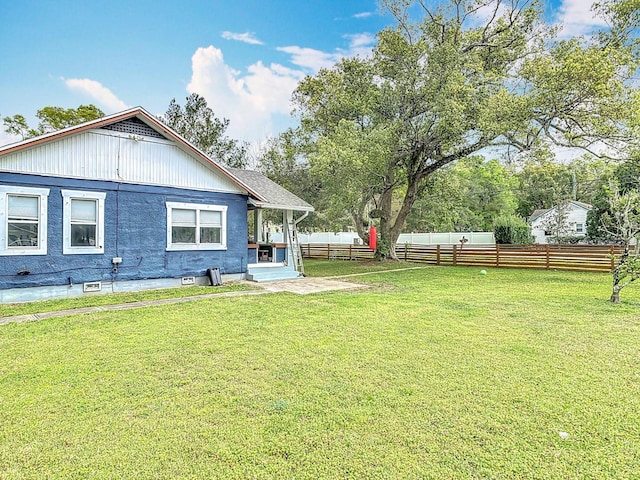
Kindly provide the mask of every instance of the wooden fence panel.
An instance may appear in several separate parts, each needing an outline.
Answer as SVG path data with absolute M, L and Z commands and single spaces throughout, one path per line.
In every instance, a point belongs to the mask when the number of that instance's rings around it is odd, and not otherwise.
M 609 272 L 614 268 L 615 256 L 621 254 L 621 247 L 609 245 L 588 246 L 584 245 L 501 245 L 477 247 L 450 245 L 425 245 L 405 244 L 397 246 L 396 251 L 398 258 L 406 261 L 434 265 L 447 265 L 476 266 L 492 268 L 520 268 L 599 272 Z M 375 254 L 365 245 L 335 244 L 306 244 L 301 246 L 303 257 L 333 260 L 372 260 Z

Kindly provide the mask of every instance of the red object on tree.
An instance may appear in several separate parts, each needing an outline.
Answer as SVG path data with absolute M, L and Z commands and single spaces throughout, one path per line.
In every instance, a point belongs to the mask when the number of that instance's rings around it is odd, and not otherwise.
M 369 232 L 369 247 L 370 249 L 375 251 L 377 246 L 377 230 L 375 226 L 371 226 Z

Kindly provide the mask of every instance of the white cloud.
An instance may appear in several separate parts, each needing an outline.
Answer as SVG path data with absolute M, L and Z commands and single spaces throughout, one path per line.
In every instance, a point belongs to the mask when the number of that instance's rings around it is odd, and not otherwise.
M 366 57 L 370 55 L 376 40 L 374 35 L 367 33 L 362 33 L 358 34 L 346 35 L 343 37 L 350 40 L 348 49 L 339 49 L 332 53 L 320 51 L 315 49 L 293 46 L 279 47 L 277 50 L 290 54 L 292 63 L 307 70 L 311 73 L 316 73 L 322 68 L 330 68 L 342 58 L 355 56 Z
M 221 36 L 225 39 L 239 41 L 250 44 L 259 45 L 263 45 L 264 43 L 255 37 L 253 33 L 246 32 L 242 33 L 237 33 L 226 31 L 224 31 Z
M 97 81 L 88 79 L 63 79 L 68 88 L 72 90 L 78 91 L 92 98 L 97 103 L 111 112 L 116 112 L 128 109 L 129 107 L 126 103 L 119 99 L 114 93 Z
M 470 23 L 474 28 L 480 26 L 493 19 L 494 20 L 503 16 L 509 12 L 509 7 L 502 3 L 487 3 L 480 6 L 472 17 L 468 18 Z
M 368 11 L 359 13 L 353 15 L 353 18 L 367 18 L 373 15 L 375 13 Z
M 295 65 L 316 72 L 323 68 L 329 68 L 337 62 L 342 56 L 340 53 L 329 53 L 314 49 L 295 46 L 287 46 L 285 47 L 278 47 L 277 50 L 289 54 L 291 57 L 291 62 Z
M 288 123 L 291 110 L 291 96 L 300 81 L 307 75 L 316 73 L 322 68 L 329 68 L 342 58 L 355 55 L 369 56 L 376 37 L 368 34 L 346 36 L 349 40 L 349 48 L 329 53 L 318 50 L 296 46 L 281 47 L 277 50 L 291 55 L 292 68 L 276 63 L 267 64 L 259 61 L 247 67 L 246 71 L 240 72 L 226 64 L 221 50 L 213 46 L 198 48 L 192 57 L 192 76 L 187 88 L 188 93 L 197 93 L 205 98 L 209 106 L 218 118 L 226 118 L 230 120 L 228 134 L 231 138 L 258 142 L 279 132 L 277 123 Z
M 369 33 L 361 33 L 359 34 L 345 35 L 345 38 L 350 39 L 349 49 L 344 54 L 344 56 L 359 56 L 365 58 L 370 56 L 372 52 L 372 49 L 376 42 L 376 36 Z
M 569 37 L 591 33 L 594 28 L 606 26 L 606 23 L 600 18 L 595 16 L 592 10 L 592 6 L 595 2 L 591 0 L 563 0 L 558 9 L 555 20 L 557 25 L 562 28 L 559 34 L 562 37 Z
M 290 96 L 305 73 L 278 64 L 264 65 L 261 61 L 251 65 L 245 74 L 233 69 L 224 63 L 222 51 L 212 46 L 199 48 L 192 57 L 192 78 L 187 87 L 188 92 L 202 95 L 218 118 L 228 118 L 231 122 L 227 133 L 233 138 L 252 141 L 259 141 L 273 134 L 273 116 L 280 114 L 288 114 L 290 110 Z

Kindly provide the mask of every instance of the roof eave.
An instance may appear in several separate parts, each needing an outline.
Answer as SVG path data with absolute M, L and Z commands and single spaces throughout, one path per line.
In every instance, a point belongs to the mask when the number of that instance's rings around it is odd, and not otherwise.
M 258 208 L 266 209 L 287 210 L 302 211 L 307 212 L 311 212 L 315 211 L 314 207 L 310 206 L 299 205 L 295 205 L 273 204 L 273 203 L 250 201 L 250 204 Z
M 152 128 L 169 137 L 177 143 L 180 148 L 193 154 L 205 163 L 227 177 L 252 196 L 261 201 L 267 200 L 260 195 L 220 165 L 215 162 L 203 152 L 182 137 L 172 129 L 157 119 L 142 107 L 135 107 L 124 111 L 109 115 L 74 126 L 4 146 L 0 148 L 0 155 L 8 154 L 22 149 L 34 147 L 47 142 L 60 139 L 89 130 L 98 128 L 130 118 L 136 117 Z

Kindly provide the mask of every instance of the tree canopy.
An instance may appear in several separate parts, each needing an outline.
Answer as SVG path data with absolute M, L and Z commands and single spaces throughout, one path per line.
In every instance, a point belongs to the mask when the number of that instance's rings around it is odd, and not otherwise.
M 37 127 L 33 128 L 28 125 L 24 116 L 20 114 L 9 116 L 3 118 L 3 124 L 7 133 L 19 136 L 24 140 L 44 134 L 80 124 L 85 122 L 103 117 L 104 113 L 94 105 L 81 105 L 75 109 L 71 108 L 66 109 L 61 107 L 51 106 L 47 106 L 37 111 L 36 116 L 40 121 Z
M 620 229 L 611 220 L 616 218 L 613 209 L 621 202 L 615 197 L 636 198 L 640 188 L 640 153 L 636 153 L 628 160 L 620 164 L 601 178 L 592 200 L 593 208 L 589 213 L 587 223 L 587 234 L 591 239 L 605 241 L 622 241 L 624 236 L 619 234 Z M 632 205 L 636 213 L 640 213 L 640 204 Z
M 161 121 L 173 129 L 188 141 L 219 163 L 233 167 L 242 168 L 247 165 L 247 144 L 239 142 L 226 136 L 225 133 L 229 125 L 229 119 L 218 119 L 203 97 L 194 93 L 187 97 L 184 109 L 173 98 L 165 114 L 159 117 Z
M 411 212 L 406 221 L 406 230 L 415 232 L 482 231 L 492 231 L 495 217 L 514 214 L 518 205 L 516 194 L 519 179 L 505 166 L 495 159 L 486 161 L 481 156 L 470 156 L 441 169 L 429 177 L 425 190 L 421 198 L 417 199 Z
M 397 25 L 380 32 L 371 58 L 348 58 L 301 81 L 293 96 L 300 125 L 296 131 L 312 174 L 320 178 L 329 216 L 350 216 L 361 237 L 367 239 L 366 225 L 379 222 L 378 257 L 395 256 L 392 246 L 405 225 L 416 201 L 428 193 L 433 174 L 451 163 L 495 146 L 527 150 L 548 142 L 595 152 L 597 146 L 606 145 L 611 153 L 637 141 L 637 118 L 628 112 L 638 112 L 638 94 L 628 83 L 635 70 L 634 46 L 626 16 L 614 9 L 625 2 L 603 2 L 598 11 L 620 28 L 612 33 L 585 38 L 554 41 L 551 29 L 544 23 L 539 3 L 534 0 L 448 0 L 433 9 L 424 1 L 382 0 L 382 5 L 397 19 Z

